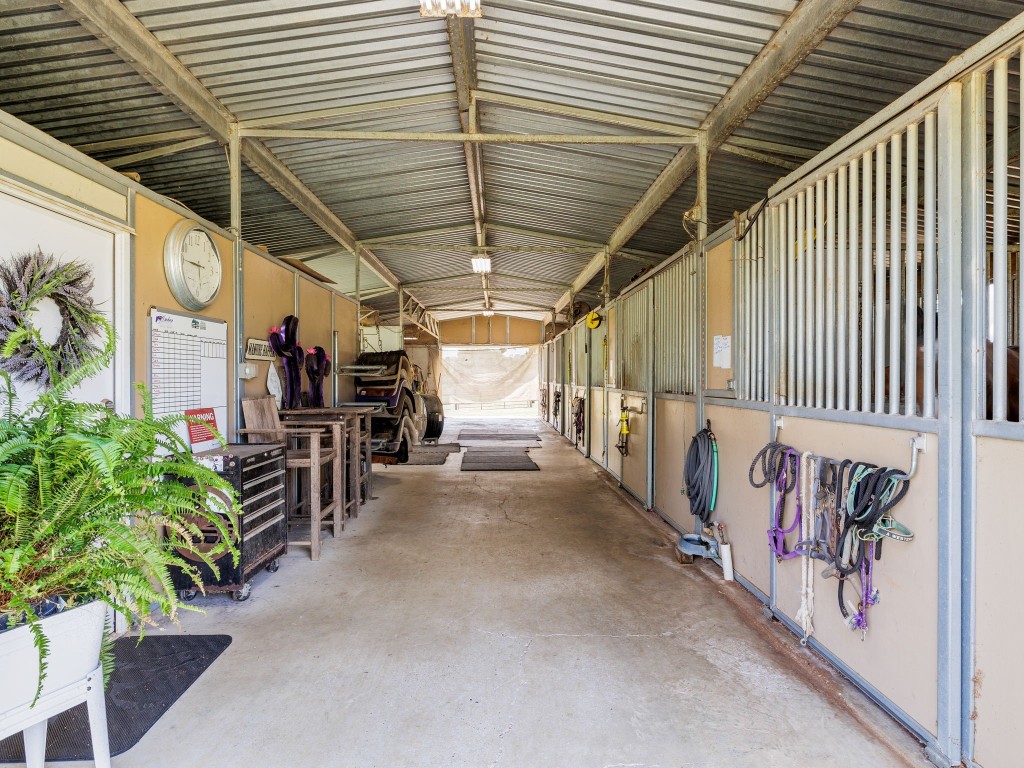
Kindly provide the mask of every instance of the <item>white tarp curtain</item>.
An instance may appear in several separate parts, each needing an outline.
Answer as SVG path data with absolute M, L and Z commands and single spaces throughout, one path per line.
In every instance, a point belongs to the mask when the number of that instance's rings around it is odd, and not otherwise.
M 490 404 L 514 402 L 535 401 L 538 397 L 539 383 L 538 350 L 536 346 L 495 347 L 456 347 L 446 346 L 442 348 L 441 385 L 442 401 L 446 404 Z

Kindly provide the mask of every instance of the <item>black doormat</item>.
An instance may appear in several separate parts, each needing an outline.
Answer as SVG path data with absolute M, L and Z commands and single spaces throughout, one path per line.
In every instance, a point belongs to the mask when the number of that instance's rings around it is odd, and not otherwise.
M 106 694 L 106 708 L 111 755 L 119 755 L 133 747 L 171 706 L 201 675 L 232 642 L 229 635 L 174 635 L 158 636 L 149 634 L 139 644 L 136 637 L 121 637 L 114 641 L 115 665 Z M 47 734 L 46 761 L 93 760 L 93 755 L 86 704 L 82 703 L 50 719 Z M 25 763 L 23 735 L 19 733 L 0 741 L 0 763 Z
M 461 467 L 461 471 L 539 471 L 540 467 L 532 460 L 525 449 L 512 450 L 508 449 L 491 450 L 481 449 L 472 449 L 464 453 Z
M 411 449 L 411 453 L 456 453 L 461 451 L 462 447 L 459 443 L 438 443 L 436 444 L 423 444 L 416 446 Z

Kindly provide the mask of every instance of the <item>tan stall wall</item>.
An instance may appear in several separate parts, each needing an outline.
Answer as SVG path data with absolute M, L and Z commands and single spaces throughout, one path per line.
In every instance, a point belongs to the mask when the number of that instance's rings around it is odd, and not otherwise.
M 767 412 L 730 407 L 708 405 L 705 409 L 706 417 L 711 420 L 718 445 L 719 459 L 719 486 L 715 514 L 715 519 L 725 524 L 731 545 L 735 571 L 767 595 L 770 590 L 770 554 L 767 543 L 766 531 L 769 525 L 769 506 L 764 494 L 750 485 L 748 478 L 750 462 L 760 446 L 770 438 L 770 417 Z M 824 611 L 831 607 L 826 600 Z
M 307 350 L 316 346 L 322 346 L 329 356 L 333 348 L 333 328 L 331 312 L 333 295 L 331 291 L 314 283 L 305 277 L 298 276 L 298 291 L 299 305 L 296 314 L 299 319 L 299 327 L 298 340 Z M 326 403 L 334 402 L 333 377 L 324 383 L 324 398 Z M 308 381 L 303 373 L 303 389 L 308 392 Z
M 243 259 L 244 289 L 244 338 L 266 339 L 269 329 L 280 325 L 283 318 L 295 312 L 294 291 L 294 273 L 278 263 L 247 250 Z M 257 377 L 244 382 L 244 395 L 248 397 L 268 394 L 267 377 L 270 361 L 247 361 L 257 366 Z M 283 377 L 283 372 L 278 363 L 278 374 Z
M 656 398 L 655 410 L 655 508 L 658 513 L 672 522 L 675 527 L 686 532 L 693 532 L 695 528 L 687 499 L 680 493 L 686 450 L 695 431 L 696 405 L 692 402 L 676 399 Z
M 452 320 L 446 321 L 439 323 L 440 340 L 442 344 L 461 345 L 465 345 L 473 343 L 473 322 L 472 318 L 460 318 Z
M 937 436 L 927 435 L 927 451 L 919 457 L 918 470 L 907 496 L 893 511 L 894 517 L 916 533 L 912 543 L 887 541 L 874 573 L 874 584 L 879 592 L 880 603 L 869 610 L 866 639 L 846 626 L 837 606 L 837 580 L 821 578 L 822 564 L 814 564 L 814 637 L 931 733 L 937 728 L 937 528 L 935 514 L 938 505 L 937 458 Z M 917 432 L 786 417 L 778 440 L 801 451 L 909 469 L 911 439 Z M 780 563 L 776 570 L 776 594 L 778 607 L 792 619 L 799 611 L 801 584 L 799 558 Z M 748 444 L 751 458 L 768 439 L 758 441 L 752 436 Z M 785 516 L 786 526 L 793 518 L 793 498 L 791 494 Z M 856 587 L 845 595 L 856 607 Z M 761 503 L 767 504 L 767 490 L 762 490 Z M 786 537 L 791 548 L 796 536 Z
M 153 307 L 183 312 L 187 312 L 173 297 L 164 275 L 163 252 L 166 237 L 175 224 L 183 218 L 180 214 L 142 195 L 136 195 L 135 224 L 136 229 L 134 267 L 135 298 L 134 303 L 134 370 L 141 381 L 148 377 L 149 363 L 149 312 Z M 233 245 L 230 240 L 211 232 L 225 268 L 222 288 L 214 302 L 196 315 L 228 322 L 228 339 L 232 338 L 234 303 L 234 289 L 232 262 Z M 229 403 L 234 402 L 236 376 L 233 362 L 228 374 Z M 227 432 L 234 430 L 234 409 L 229 407 Z
M 1024 633 L 1024 620 L 1018 607 L 1019 591 L 1013 568 L 1020 555 L 1016 544 L 1024 539 L 1024 517 L 1019 511 L 1024 485 L 1021 469 L 1024 465 L 1024 442 L 978 437 L 976 543 L 976 621 L 975 696 L 976 762 L 985 768 L 1020 765 L 1020 746 L 1017 740 L 1024 679 L 1024 655 L 1021 651 L 1021 638 Z
M 628 454 L 622 458 L 621 480 L 623 485 L 637 497 L 647 503 L 647 480 L 648 430 L 650 426 L 650 416 L 651 404 L 646 397 L 627 395 L 625 399 L 626 404 L 631 410 L 629 414 L 629 423 Z M 619 395 L 612 398 L 616 422 L 621 412 Z M 616 435 L 620 432 L 616 424 Z
M 337 358 L 334 362 L 336 367 L 354 364 L 358 353 L 357 344 L 358 304 L 341 296 L 334 295 L 334 329 L 337 334 Z M 350 376 L 335 377 L 338 402 L 352 402 L 355 397 L 354 378 Z
M 713 365 L 714 336 L 732 336 L 733 286 L 732 282 L 733 252 L 733 243 L 731 239 L 709 251 L 707 265 L 707 290 L 708 294 L 707 315 L 707 341 L 708 345 L 707 356 L 707 388 L 714 390 L 725 390 L 732 375 L 732 367 L 720 368 Z
M 608 406 L 606 419 L 608 426 L 608 462 L 607 469 L 615 478 L 622 479 L 623 458 L 617 447 L 620 428 L 619 420 L 620 416 L 620 393 L 616 391 L 608 391 Z
M 542 329 L 542 324 L 538 321 L 523 318 L 509 317 L 508 324 L 509 343 L 516 345 L 531 345 L 539 343 L 541 339 Z

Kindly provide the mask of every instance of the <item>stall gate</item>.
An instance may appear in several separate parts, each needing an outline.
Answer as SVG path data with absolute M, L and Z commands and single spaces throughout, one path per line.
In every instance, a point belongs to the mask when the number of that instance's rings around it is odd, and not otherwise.
M 1017 18 L 771 189 L 767 199 L 709 238 L 702 255 L 689 248 L 606 308 L 610 334 L 599 343 L 574 328 L 574 368 L 581 372 L 580 339 L 589 358 L 591 405 L 587 441 L 598 446 L 594 424 L 604 426 L 607 450 L 590 454 L 674 527 L 694 530 L 681 488 L 683 459 L 689 438 L 709 420 L 718 440 L 721 478 L 716 519 L 726 525 L 738 579 L 786 624 L 914 733 L 935 765 L 995 767 L 1016 764 L 1015 721 L 1024 675 L 1018 641 L 1024 622 L 1015 609 L 1016 585 L 1008 576 L 1012 542 L 1024 539 L 1024 518 L 1011 508 L 1024 494 L 1024 431 L 1019 412 L 1022 373 L 1019 339 L 1024 292 L 1020 260 L 1021 63 L 1024 22 Z M 910 477 L 907 496 L 893 506 L 882 560 L 872 559 L 870 591 L 845 598 L 845 618 L 838 607 L 837 578 L 796 547 L 800 532 L 779 531 L 795 519 L 795 496 L 750 486 L 747 475 L 756 452 L 773 439 L 809 456 L 828 478 L 848 459 L 893 468 L 896 478 Z M 625 457 L 616 450 L 623 412 L 630 423 Z M 607 397 L 602 421 L 595 416 L 595 388 L 602 383 Z M 879 543 L 868 536 L 862 544 L 877 553 Z M 700 296 L 707 296 L 707 315 L 699 316 Z M 766 526 L 779 533 L 770 549 Z M 703 284 L 696 265 L 706 258 Z M 816 485 L 815 499 L 829 495 Z

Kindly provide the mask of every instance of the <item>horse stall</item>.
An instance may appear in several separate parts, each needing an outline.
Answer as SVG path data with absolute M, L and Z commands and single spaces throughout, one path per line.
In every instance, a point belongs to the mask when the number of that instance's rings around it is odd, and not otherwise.
M 691 244 L 635 282 L 601 310 L 602 330 L 569 329 L 554 344 L 573 396 L 589 390 L 588 455 L 612 474 L 631 495 L 681 533 L 730 543 L 733 576 L 777 619 L 836 667 L 919 739 L 937 764 L 961 754 L 970 765 L 1014 765 L 1014 715 L 1024 681 L 1024 666 L 1013 640 L 1024 627 L 1012 606 L 1014 585 L 1005 578 L 1008 548 L 1024 525 L 1006 501 L 1024 496 L 1024 427 L 1019 420 L 1021 364 L 1019 346 L 1024 293 L 1020 261 L 1021 41 L 991 41 L 878 114 L 773 186 L 766 198 L 699 243 Z M 690 439 L 707 425 L 716 436 L 719 477 L 714 530 L 694 525 L 682 471 Z M 850 511 L 870 476 L 880 485 L 864 509 Z M 574 439 L 564 411 L 559 430 Z M 857 520 L 868 509 L 875 527 Z

